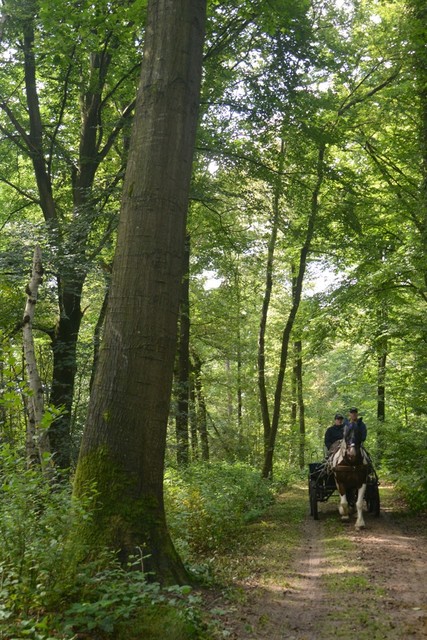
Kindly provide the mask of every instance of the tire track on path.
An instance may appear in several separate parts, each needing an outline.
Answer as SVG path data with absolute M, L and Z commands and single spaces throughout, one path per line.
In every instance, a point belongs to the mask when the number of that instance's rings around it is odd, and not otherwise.
M 301 524 L 299 542 L 291 561 L 286 560 L 286 538 L 275 547 L 274 558 L 271 554 L 271 544 L 268 540 L 257 550 L 265 567 L 240 584 L 245 594 L 245 602 L 238 607 L 231 623 L 232 638 L 240 640 L 329 640 L 334 637 L 346 640 L 427 640 L 427 516 L 412 517 L 391 508 L 384 510 L 379 518 L 366 514 L 367 529 L 356 533 L 353 520 L 349 525 L 343 525 L 339 520 L 336 501 L 332 499 L 320 506 L 320 519 L 316 522 L 308 515 Z M 275 581 L 268 580 L 268 562 L 277 563 L 281 553 L 283 558 L 283 575 L 276 573 Z

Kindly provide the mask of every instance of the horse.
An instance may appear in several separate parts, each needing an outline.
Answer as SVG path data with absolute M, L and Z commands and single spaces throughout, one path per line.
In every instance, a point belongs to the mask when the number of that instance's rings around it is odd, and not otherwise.
M 339 512 L 343 522 L 349 521 L 349 505 L 348 496 L 357 491 L 357 499 L 355 504 L 357 511 L 357 520 L 355 526 L 356 529 L 366 528 L 363 516 L 363 502 L 366 489 L 369 465 L 369 460 L 367 455 L 361 444 L 361 440 L 360 435 L 352 425 L 347 425 L 344 429 L 343 438 L 336 450 L 330 455 L 329 465 L 334 476 L 336 485 L 340 496 Z

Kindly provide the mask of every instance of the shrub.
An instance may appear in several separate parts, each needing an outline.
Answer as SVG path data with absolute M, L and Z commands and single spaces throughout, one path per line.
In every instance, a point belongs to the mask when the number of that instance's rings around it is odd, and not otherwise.
M 414 416 L 409 429 L 402 428 L 396 429 L 394 424 L 386 438 L 387 446 L 384 456 L 384 461 L 392 479 L 402 494 L 411 509 L 416 512 L 427 511 L 427 470 L 425 462 L 427 455 L 427 440 L 426 417 Z
M 55 484 L 36 468 L 27 468 L 25 459 L 18 456 L 6 445 L 0 448 L 0 539 L 0 636 L 7 638 L 28 638 L 34 640 L 70 639 L 81 633 L 107 638 L 126 637 L 127 624 L 132 629 L 136 624 L 143 629 L 162 629 L 162 618 L 170 619 L 170 640 L 198 637 L 198 606 L 188 586 L 163 590 L 156 584 L 148 583 L 141 571 L 120 567 L 112 550 L 100 550 L 95 560 L 88 561 L 86 551 L 75 532 L 90 515 L 91 495 L 83 502 L 73 499 L 70 486 L 64 482 Z M 152 637 L 162 637 L 153 631 Z
M 230 546 L 236 539 L 236 535 L 243 524 L 261 514 L 273 499 L 272 491 L 269 483 L 261 478 L 259 471 L 243 463 L 222 463 L 195 464 L 182 471 L 168 470 L 165 480 L 165 498 L 170 530 L 181 553 L 189 555 L 193 552 L 206 553 Z

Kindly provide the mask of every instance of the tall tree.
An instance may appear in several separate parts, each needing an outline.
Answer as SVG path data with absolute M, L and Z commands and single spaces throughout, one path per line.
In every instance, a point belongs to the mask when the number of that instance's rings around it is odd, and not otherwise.
M 201 0 L 151 0 L 149 4 L 143 62 L 124 188 L 121 214 L 104 337 L 76 474 L 76 494 L 81 495 L 95 482 L 98 493 L 94 516 L 85 535 L 92 545 L 107 543 L 119 550 L 123 561 L 139 549 L 146 556 L 146 567 L 162 582 L 184 583 L 188 577 L 170 539 L 165 518 L 163 496 L 163 477 L 166 434 L 176 346 L 177 322 L 182 278 L 186 219 L 199 99 L 206 4 Z
M 315 179 L 310 198 L 310 207 L 304 241 L 300 250 L 299 261 L 292 296 L 292 304 L 282 332 L 280 359 L 274 394 L 274 398 L 272 410 L 268 444 L 265 453 L 262 474 L 264 478 L 271 477 L 273 472 L 273 458 L 280 417 L 283 387 L 285 373 L 288 362 L 288 354 L 291 335 L 301 299 L 307 263 L 320 206 L 319 197 L 323 182 L 325 169 L 324 160 L 326 144 L 323 139 L 319 143 Z

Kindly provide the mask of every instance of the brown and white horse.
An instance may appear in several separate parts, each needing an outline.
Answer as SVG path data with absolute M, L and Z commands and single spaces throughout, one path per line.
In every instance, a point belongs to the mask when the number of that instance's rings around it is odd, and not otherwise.
M 340 497 L 339 511 L 342 521 L 349 521 L 349 508 L 348 495 L 357 490 L 357 499 L 355 504 L 357 511 L 357 520 L 355 526 L 357 530 L 365 527 L 363 515 L 363 502 L 365 493 L 368 474 L 368 465 L 369 461 L 366 453 L 362 447 L 361 442 L 356 430 L 350 426 L 346 426 L 344 430 L 344 436 L 338 449 L 330 455 L 329 464 L 334 475 L 336 484 Z

